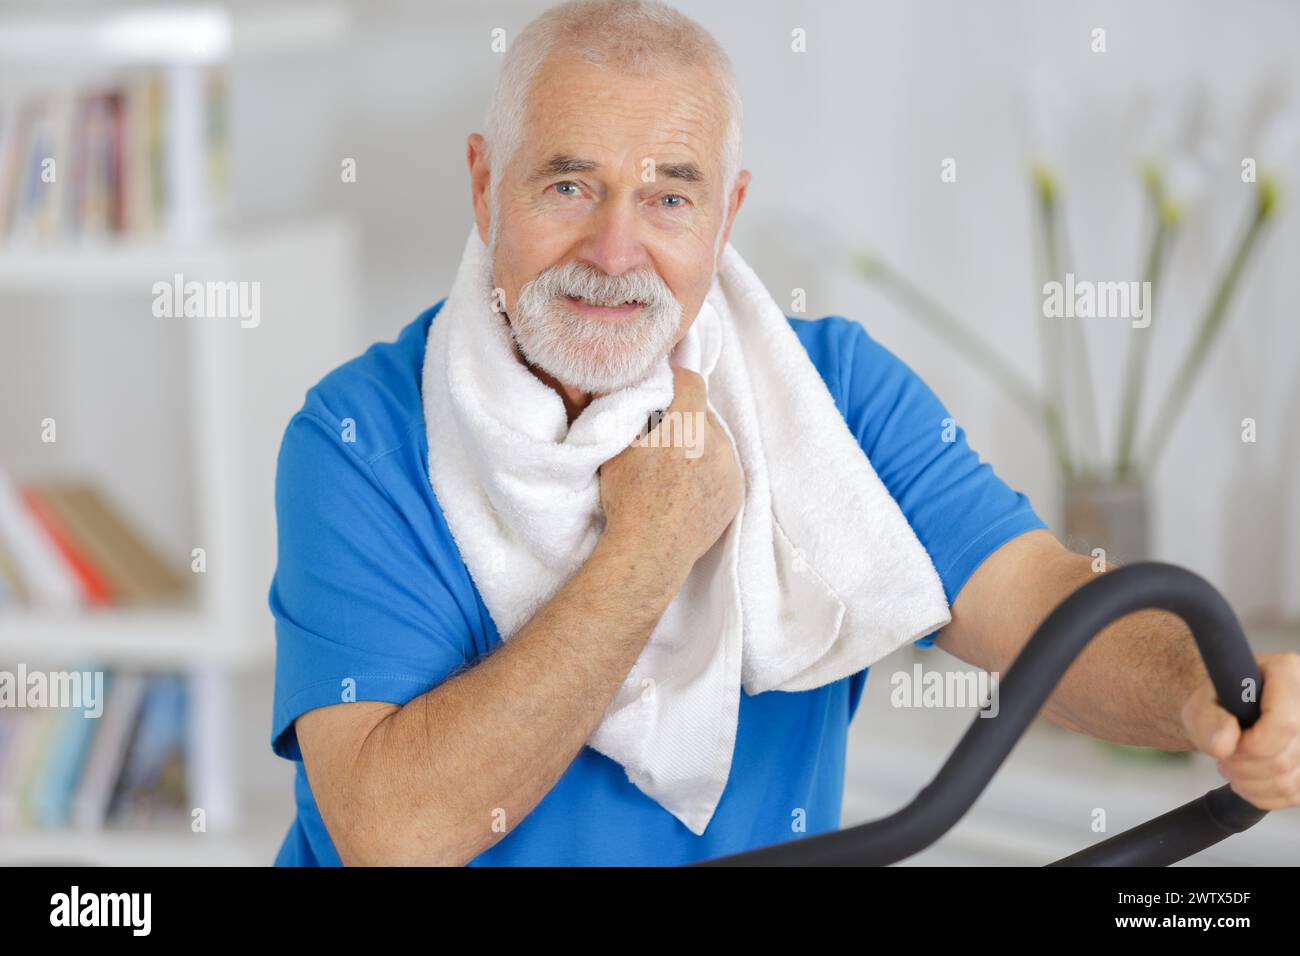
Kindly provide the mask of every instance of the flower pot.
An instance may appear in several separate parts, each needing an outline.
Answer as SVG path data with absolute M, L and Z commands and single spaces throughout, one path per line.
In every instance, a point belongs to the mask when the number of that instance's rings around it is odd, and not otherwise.
M 1140 483 L 1124 483 L 1104 481 L 1068 481 L 1064 490 L 1063 542 L 1071 550 L 1091 555 L 1096 548 L 1104 548 L 1106 561 L 1125 564 L 1151 559 L 1149 532 L 1149 499 L 1146 486 Z

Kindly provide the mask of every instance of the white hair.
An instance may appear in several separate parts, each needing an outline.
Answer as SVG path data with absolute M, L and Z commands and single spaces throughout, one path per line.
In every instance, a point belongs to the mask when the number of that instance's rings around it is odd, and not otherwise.
M 658 0 L 570 0 L 548 10 L 529 23 L 508 48 L 484 122 L 490 175 L 489 202 L 492 209 L 492 232 L 498 227 L 497 201 L 501 179 L 522 138 L 529 92 L 546 57 L 557 51 L 573 54 L 586 63 L 640 76 L 650 75 L 669 66 L 703 66 L 716 80 L 727 114 L 721 161 L 724 211 L 741 166 L 741 130 L 743 111 L 730 60 L 713 36 L 693 20 Z

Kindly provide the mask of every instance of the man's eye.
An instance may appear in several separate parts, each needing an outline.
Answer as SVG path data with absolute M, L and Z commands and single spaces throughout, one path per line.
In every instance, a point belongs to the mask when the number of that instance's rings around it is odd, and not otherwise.
M 574 196 L 580 194 L 580 187 L 575 183 L 571 181 L 565 181 L 554 184 L 554 188 L 563 195 Z M 573 192 L 564 192 L 565 188 L 570 188 L 574 190 Z
M 669 208 L 680 208 L 686 206 L 689 201 L 685 197 L 678 194 L 670 194 L 661 198 Z M 669 204 L 668 200 L 678 200 Z

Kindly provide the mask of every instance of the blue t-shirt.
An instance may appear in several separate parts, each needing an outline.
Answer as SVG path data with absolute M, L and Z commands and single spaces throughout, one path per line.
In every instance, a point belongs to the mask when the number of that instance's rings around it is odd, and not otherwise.
M 280 452 L 277 477 L 278 563 L 270 593 L 277 643 L 272 745 L 276 754 L 296 762 L 296 816 L 275 862 L 280 865 L 337 865 L 341 862 L 312 796 L 293 724 L 306 711 L 350 698 L 406 704 L 498 645 L 500 638 L 458 551 L 427 477 L 427 437 L 421 397 L 421 373 L 428 329 L 443 301 L 405 327 L 395 342 L 378 344 L 323 378 L 288 425 Z M 839 828 L 848 730 L 867 677 L 865 671 L 805 692 L 742 693 L 731 774 L 711 823 L 699 837 L 634 786 L 617 763 L 585 746 L 543 801 L 506 836 L 471 862 L 478 865 L 665 865 L 701 860 Z M 971 448 L 938 399 L 917 375 L 854 322 L 831 316 L 818 320 L 789 320 L 862 448 L 931 556 L 950 603 L 980 563 L 1007 540 L 1043 525 L 1025 496 L 1009 488 Z

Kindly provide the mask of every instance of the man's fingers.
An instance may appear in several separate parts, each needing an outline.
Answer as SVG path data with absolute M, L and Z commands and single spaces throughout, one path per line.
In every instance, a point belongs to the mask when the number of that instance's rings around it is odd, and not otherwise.
M 1230 776 L 1232 780 L 1251 781 L 1268 779 L 1300 770 L 1300 738 L 1293 738 L 1287 746 L 1279 753 L 1265 757 L 1242 756 L 1246 739 L 1255 728 L 1251 728 L 1243 737 L 1242 745 L 1238 749 L 1237 754 L 1226 760 L 1219 760 L 1220 771 Z
M 1293 718 L 1288 713 L 1264 710 L 1259 720 L 1242 735 L 1234 755 L 1237 759 L 1248 760 L 1266 760 L 1284 753 L 1297 741 Z M 1266 694 L 1268 685 L 1266 681 Z
M 1229 758 L 1236 749 L 1240 733 L 1239 725 L 1235 717 L 1218 705 L 1213 693 L 1213 687 L 1208 683 L 1190 698 L 1184 708 L 1183 720 L 1190 738 L 1197 749 L 1221 760 Z
M 1260 778 L 1249 778 L 1241 776 L 1230 767 L 1220 763 L 1219 770 L 1229 780 L 1232 790 L 1248 802 L 1262 810 L 1276 810 L 1300 805 L 1300 770 L 1293 770 Z
M 1300 735 L 1300 655 L 1286 653 L 1261 656 L 1258 661 L 1263 679 L 1263 686 L 1260 698 L 1261 718 L 1243 735 L 1239 748 L 1239 756 L 1254 758 L 1269 758 L 1286 751 Z

